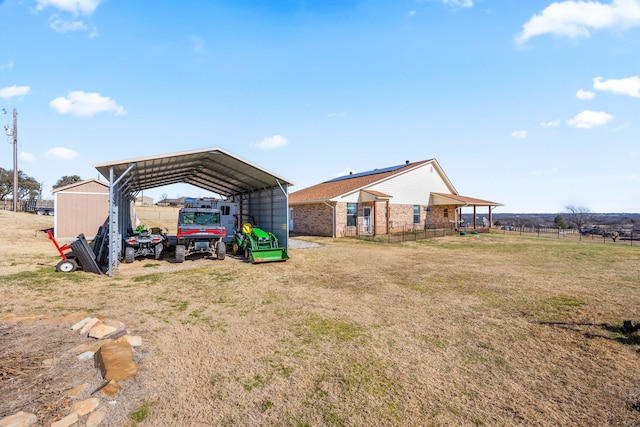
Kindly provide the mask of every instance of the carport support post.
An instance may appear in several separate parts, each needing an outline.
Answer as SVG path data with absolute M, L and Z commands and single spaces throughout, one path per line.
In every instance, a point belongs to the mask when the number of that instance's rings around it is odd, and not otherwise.
M 136 165 L 132 164 L 126 170 L 118 179 L 114 179 L 114 170 L 113 166 L 110 166 L 109 171 L 109 261 L 108 274 L 111 278 L 119 260 L 118 253 L 120 245 L 119 236 L 119 216 L 118 207 L 115 202 L 116 195 L 120 193 L 115 190 L 120 180 L 129 173 L 129 171 Z
M 117 211 L 114 202 L 114 172 L 113 167 L 110 167 L 109 172 L 109 262 L 108 273 L 109 277 L 113 277 L 114 265 L 117 260 L 117 244 L 116 240 L 117 232 Z

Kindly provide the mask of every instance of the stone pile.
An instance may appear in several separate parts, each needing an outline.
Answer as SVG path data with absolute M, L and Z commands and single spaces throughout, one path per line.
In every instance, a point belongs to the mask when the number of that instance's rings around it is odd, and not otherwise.
M 80 360 L 88 360 L 93 359 L 93 365 L 100 373 L 104 381 L 101 385 L 90 392 L 88 396 L 94 396 L 83 400 L 79 400 L 82 395 L 87 395 L 89 384 L 81 384 L 68 392 L 67 397 L 78 401 L 70 407 L 67 415 L 51 424 L 51 427 L 70 427 L 75 426 L 98 427 L 108 413 L 108 406 L 103 404 L 101 399 L 96 396 L 102 396 L 107 398 L 119 392 L 122 388 L 119 382 L 131 379 L 136 375 L 138 368 L 134 360 L 134 348 L 141 345 L 141 337 L 130 335 L 123 323 L 109 319 L 98 317 L 91 317 L 84 313 L 73 313 L 57 317 L 31 316 L 18 317 L 14 315 L 0 316 L 0 321 L 9 323 L 43 321 L 50 323 L 55 321 L 62 322 L 76 321 L 70 329 L 75 332 L 88 338 L 89 342 L 77 346 L 70 350 Z M 0 419 L 0 427 L 28 427 L 42 424 L 36 415 L 21 411 L 15 414 Z

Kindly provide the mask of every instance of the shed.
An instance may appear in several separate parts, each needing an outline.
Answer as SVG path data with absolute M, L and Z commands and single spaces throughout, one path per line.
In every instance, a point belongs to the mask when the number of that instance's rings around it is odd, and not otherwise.
M 108 216 L 109 210 L 109 184 L 95 179 L 90 179 L 77 182 L 53 189 L 55 210 L 54 223 L 54 237 L 59 240 L 75 240 L 81 232 L 89 240 L 95 238 L 100 226 L 104 224 Z
M 108 272 L 111 276 L 122 258 L 123 240 L 132 221 L 131 209 L 127 208 L 139 193 L 148 189 L 179 183 L 186 183 L 238 202 L 241 220 L 251 217 L 255 218 L 263 229 L 273 232 L 282 246 L 288 249 L 288 187 L 293 184 L 287 180 L 219 148 L 206 148 L 190 151 L 95 164 L 96 169 L 108 180 L 110 185 L 109 206 Z

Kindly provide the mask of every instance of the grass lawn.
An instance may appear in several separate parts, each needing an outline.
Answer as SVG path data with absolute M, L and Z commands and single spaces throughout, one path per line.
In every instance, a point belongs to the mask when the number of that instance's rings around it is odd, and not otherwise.
M 39 225 L 13 226 L 14 238 L 42 249 L 22 257 L 7 254 L 8 236 L 0 237 L 0 246 L 5 254 L 0 261 L 0 316 L 86 311 L 123 321 L 131 332 L 144 338 L 137 356 L 141 368 L 135 379 L 124 384 L 104 425 L 136 425 L 425 426 L 473 425 L 570 426 L 640 425 L 640 349 L 637 335 L 623 332 L 623 319 L 640 319 L 640 247 L 549 239 L 496 233 L 447 237 L 401 244 L 384 244 L 343 239 L 303 238 L 322 244 L 318 248 L 292 249 L 287 262 L 252 265 L 229 256 L 223 261 L 196 258 L 179 265 L 163 260 L 140 260 L 120 267 L 113 279 L 88 273 L 54 273 L 57 257 L 53 245 L 32 233 Z M 0 225 L 23 220 L 26 214 L 0 214 Z

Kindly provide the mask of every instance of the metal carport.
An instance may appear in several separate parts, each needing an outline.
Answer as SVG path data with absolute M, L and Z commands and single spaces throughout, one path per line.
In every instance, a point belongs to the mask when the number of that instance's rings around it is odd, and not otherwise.
M 118 266 L 124 237 L 131 224 L 131 202 L 139 192 L 149 189 L 177 183 L 187 183 L 227 198 L 232 198 L 239 203 L 241 216 L 245 218 L 250 215 L 256 218 L 260 227 L 273 232 L 284 247 L 288 249 L 289 220 L 288 201 L 288 187 L 293 184 L 287 180 L 231 154 L 219 148 L 209 148 L 183 152 L 95 164 L 94 166 L 109 182 L 109 258 L 108 273 L 110 277 Z

